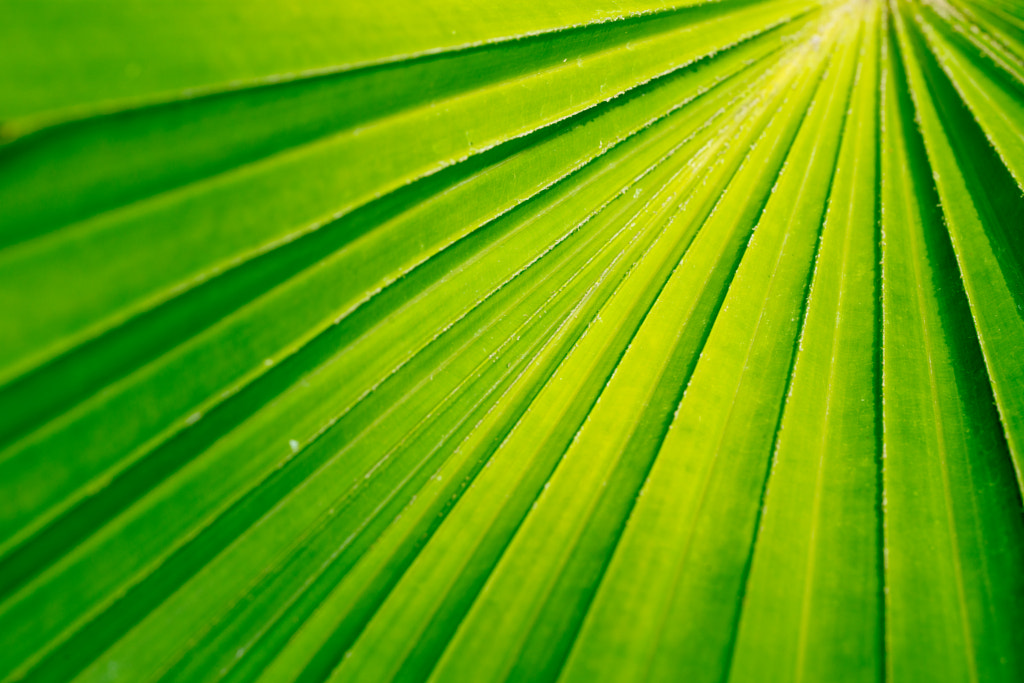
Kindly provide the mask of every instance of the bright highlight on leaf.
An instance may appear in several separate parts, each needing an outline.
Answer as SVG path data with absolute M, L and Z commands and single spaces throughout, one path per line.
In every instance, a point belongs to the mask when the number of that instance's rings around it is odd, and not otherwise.
M 77 2 L 0 0 L 0 682 L 412 681 L 1009 682 L 1024 679 L 1024 7 L 1013 0 L 652 0 L 363 2 Z

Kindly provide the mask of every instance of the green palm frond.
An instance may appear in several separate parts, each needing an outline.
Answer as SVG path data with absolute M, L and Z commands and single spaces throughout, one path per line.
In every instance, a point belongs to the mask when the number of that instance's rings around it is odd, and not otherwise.
M 1012 0 L 579 0 L 562 3 L 460 0 L 394 2 L 0 1 L 0 681 L 302 681 L 1024 681 L 1024 8 Z

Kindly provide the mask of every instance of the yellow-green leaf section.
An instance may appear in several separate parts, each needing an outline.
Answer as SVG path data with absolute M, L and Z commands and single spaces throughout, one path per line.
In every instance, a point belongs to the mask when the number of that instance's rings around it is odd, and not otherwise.
M 1024 13 L 1015 0 L 641 0 L 361 2 L 0 1 L 0 681 L 244 682 L 459 681 L 1011 682 L 1024 680 Z

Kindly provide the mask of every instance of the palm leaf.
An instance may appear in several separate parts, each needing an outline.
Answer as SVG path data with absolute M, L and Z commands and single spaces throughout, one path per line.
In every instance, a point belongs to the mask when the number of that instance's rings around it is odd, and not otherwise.
M 4 3 L 0 57 L 0 550 L 0 681 L 329 681 L 454 680 L 1017 681 L 1024 674 L 1024 14 L 1009 0 L 766 0 L 491 3 L 73 3 Z

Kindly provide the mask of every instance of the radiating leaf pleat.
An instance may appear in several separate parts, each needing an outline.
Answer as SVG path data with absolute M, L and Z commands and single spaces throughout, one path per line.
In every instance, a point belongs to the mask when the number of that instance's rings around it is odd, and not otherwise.
M 768 481 L 730 669 L 730 680 L 877 680 L 883 660 L 881 555 L 878 547 L 880 486 L 875 362 L 878 325 L 869 324 L 877 318 L 877 161 L 880 24 L 877 7 L 863 11 L 858 64 L 806 307 L 806 313 Z
M 795 0 L 328 3 L 324 2 L 3 3 L 0 41 L 0 681 L 238 682 L 409 681 L 1020 681 L 1024 676 L 1024 15 L 1015 0 Z
M 998 424 L 977 338 L 973 336 L 969 308 L 958 274 L 950 236 L 944 233 L 935 185 L 929 173 L 925 141 L 915 127 L 910 93 L 898 89 L 909 60 L 903 19 L 896 14 L 890 27 L 884 78 L 882 168 L 883 395 L 886 574 L 887 670 L 892 678 L 947 680 L 1013 680 L 1021 676 L 1019 653 L 1021 573 L 1011 568 L 1022 562 L 1021 509 L 1006 443 Z

